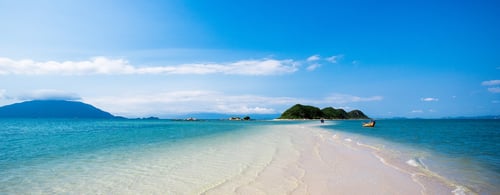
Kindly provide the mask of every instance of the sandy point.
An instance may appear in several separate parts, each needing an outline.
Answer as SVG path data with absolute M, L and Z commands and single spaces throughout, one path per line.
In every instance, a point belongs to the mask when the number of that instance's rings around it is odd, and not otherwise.
M 314 125 L 283 125 L 270 127 L 266 132 L 270 133 L 265 137 L 274 137 L 272 147 L 265 149 L 274 151 L 271 159 L 262 167 L 254 166 L 255 170 L 245 170 L 239 175 L 202 192 L 208 194 L 323 194 L 403 194 L 407 195 L 414 194 L 452 194 L 450 187 L 430 180 L 419 179 L 418 171 L 412 170 L 409 165 L 394 165 L 390 164 L 377 154 L 377 150 L 359 145 L 330 131 L 323 130 Z M 407 169 L 399 166 L 408 166 Z

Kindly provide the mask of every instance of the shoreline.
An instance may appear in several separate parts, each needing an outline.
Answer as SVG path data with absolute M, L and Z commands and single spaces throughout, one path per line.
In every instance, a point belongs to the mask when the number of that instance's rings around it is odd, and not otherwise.
M 406 154 L 403 155 L 404 151 L 394 151 L 394 146 L 389 150 L 383 146 L 382 147 L 363 143 L 358 139 L 357 135 L 343 132 L 330 132 L 333 134 L 333 138 L 344 144 L 344 145 L 366 151 L 371 155 L 376 157 L 380 163 L 404 174 L 411 177 L 413 181 L 423 187 L 422 194 L 477 194 L 466 187 L 456 183 L 428 169 L 422 160 L 422 159 L 410 157 Z
M 394 139 L 395 135 L 399 135 L 397 128 L 390 129 L 386 126 L 376 129 L 366 131 L 362 129 L 353 130 L 351 125 L 340 125 L 338 126 L 325 124 L 326 128 L 321 128 L 336 134 L 341 140 L 348 139 L 355 145 L 372 149 L 374 154 L 383 158 L 388 164 L 405 170 L 429 185 L 434 186 L 438 183 L 442 186 L 449 188 L 452 194 L 496 194 L 499 188 L 495 185 L 499 179 L 496 171 L 482 162 L 474 158 L 468 159 L 466 155 L 460 155 L 451 152 L 459 152 L 463 149 L 442 150 L 448 145 L 444 144 L 451 140 L 436 136 L 435 140 L 443 140 L 441 145 L 436 145 L 437 148 L 431 148 L 421 143 L 430 143 L 428 138 L 407 137 L 410 135 L 419 136 L 413 133 L 416 128 L 404 129 L 413 132 L 406 134 L 407 138 L 399 139 Z M 456 143 L 463 143 L 463 139 L 458 139 Z M 412 140 L 423 140 L 416 143 Z M 477 152 L 488 151 L 483 149 Z M 435 130 L 431 127 L 428 131 Z M 471 151 L 464 150 L 466 153 Z M 350 130 L 344 130 L 345 127 Z M 458 144 L 454 144 L 456 148 Z
M 387 156 L 377 147 L 360 144 L 354 137 L 320 128 L 321 124 L 312 123 L 288 123 L 252 125 L 237 130 L 192 137 L 171 142 L 149 143 L 108 148 L 93 152 L 72 155 L 32 164 L 28 167 L 7 171 L 1 186 L 6 194 L 50 194 L 59 193 L 84 194 L 270 194 L 463 194 L 468 192 L 448 183 L 432 174 L 419 172 L 420 168 L 412 166 L 405 162 L 400 162 Z
M 313 124 L 290 124 L 271 127 L 278 131 L 287 131 L 287 135 L 290 142 L 288 146 L 282 145 L 277 146 L 277 152 L 273 155 L 273 159 L 255 176 L 240 176 L 201 192 L 207 194 L 235 193 L 240 194 L 258 194 L 262 192 L 269 194 L 281 193 L 292 194 L 455 194 L 459 194 L 463 191 L 453 191 L 459 189 L 438 179 L 430 177 L 425 173 L 421 173 L 419 169 L 406 164 L 397 164 L 388 159 L 377 154 L 378 150 L 373 147 L 352 142 L 348 137 L 342 137 L 336 134 L 319 128 Z M 239 180 L 253 180 L 247 184 L 241 184 Z M 287 149 L 290 145 L 294 149 Z

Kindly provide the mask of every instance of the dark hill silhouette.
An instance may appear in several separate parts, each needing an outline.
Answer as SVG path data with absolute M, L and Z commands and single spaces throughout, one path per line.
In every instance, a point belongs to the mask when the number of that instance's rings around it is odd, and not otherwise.
M 346 111 L 342 109 L 336 109 L 332 107 L 328 107 L 321 110 L 324 113 L 324 117 L 328 119 L 346 119 L 350 118 L 350 117 Z
M 353 110 L 347 113 L 350 119 L 368 119 L 368 118 L 362 111 L 358 110 Z
M 80 102 L 75 101 L 55 100 L 33 100 L 4 106 L 0 108 L 0 117 L 7 118 L 116 118 L 111 114 L 101 110 L 91 105 Z
M 369 119 L 363 112 L 359 110 L 355 110 L 348 112 L 342 109 L 337 109 L 330 107 L 325 108 L 320 110 L 319 108 L 312 106 L 297 104 L 290 108 L 285 111 L 278 119 L 318 119 L 322 118 L 329 119 Z

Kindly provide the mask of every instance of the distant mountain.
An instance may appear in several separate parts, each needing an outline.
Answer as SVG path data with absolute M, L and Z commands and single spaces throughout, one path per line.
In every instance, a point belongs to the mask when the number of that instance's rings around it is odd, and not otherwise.
M 355 110 L 348 112 L 342 109 L 337 109 L 330 107 L 325 108 L 320 110 L 319 108 L 313 106 L 297 104 L 290 108 L 285 111 L 278 119 L 318 119 L 322 118 L 329 119 L 370 119 L 363 112 L 359 110 Z
M 446 117 L 442 119 L 500 119 L 500 115 L 490 115 L 486 116 L 468 116 L 452 117 Z
M 91 105 L 80 102 L 75 101 L 55 100 L 35 100 L 18 103 L 0 107 L 0 118 L 116 118 L 111 114 L 101 110 Z

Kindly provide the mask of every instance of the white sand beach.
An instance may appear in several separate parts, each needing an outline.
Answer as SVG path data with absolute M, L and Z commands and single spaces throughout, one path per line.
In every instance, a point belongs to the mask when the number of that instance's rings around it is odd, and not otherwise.
M 35 165 L 37 172 L 17 172 L 30 187 L 26 188 L 18 185 L 6 185 L 5 193 L 50 194 L 58 193 L 71 194 L 274 194 L 395 194 L 452 194 L 453 188 L 427 178 L 415 168 L 405 163 L 397 164 L 379 156 L 376 149 L 360 145 L 341 135 L 336 135 L 330 131 L 323 130 L 311 124 L 291 124 L 289 125 L 255 126 L 256 129 L 239 131 L 189 139 L 174 144 L 156 145 L 107 151 L 87 155 L 70 156 L 66 159 L 48 164 Z
M 273 136 L 275 140 L 267 140 L 273 143 L 271 148 L 255 148 L 262 151 L 273 150 L 272 159 L 263 166 L 249 168 L 233 178 L 206 190 L 204 193 L 211 194 L 406 194 L 451 194 L 452 189 L 438 182 L 419 177 L 419 173 L 406 164 L 400 164 L 401 167 L 387 163 L 382 157 L 376 155 L 376 150 L 354 143 L 348 138 L 343 138 L 328 131 L 322 130 L 313 126 L 293 125 L 283 125 L 271 130 L 268 138 Z M 254 146 L 263 147 L 259 144 Z

